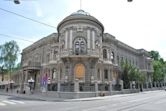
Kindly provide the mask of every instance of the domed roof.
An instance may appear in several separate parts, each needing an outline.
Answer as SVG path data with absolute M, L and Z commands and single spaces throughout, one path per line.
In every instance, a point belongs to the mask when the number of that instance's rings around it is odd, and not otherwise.
M 85 10 L 78 10 L 78 11 L 71 14 L 70 16 L 76 16 L 81 15 L 90 16 L 90 14 L 89 13 L 84 11 Z
M 83 11 L 85 10 L 78 10 L 78 11 L 73 13 L 62 20 L 58 25 L 57 29 L 59 30 L 60 26 L 64 23 L 68 21 L 75 20 L 87 20 L 92 21 L 98 24 L 102 29 L 104 32 L 104 27 L 102 23 L 94 17 L 89 14 L 90 13 Z

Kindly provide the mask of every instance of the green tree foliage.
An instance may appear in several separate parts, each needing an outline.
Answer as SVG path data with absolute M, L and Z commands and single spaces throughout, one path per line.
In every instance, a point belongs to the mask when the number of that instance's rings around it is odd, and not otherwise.
M 19 47 L 15 41 L 10 41 L 8 42 L 7 42 L 4 44 L 0 46 L 0 61 L 2 66 L 3 64 L 4 68 L 5 68 L 10 72 L 11 72 L 15 65 L 15 63 L 17 59 L 19 51 Z
M 140 69 L 138 69 L 132 65 L 130 64 L 126 61 L 127 62 L 123 62 L 122 65 L 122 79 L 124 83 L 124 88 L 127 89 L 130 87 L 130 82 L 134 81 L 138 83 L 142 80 L 140 79 L 143 79 L 143 75 L 142 77 L 141 74 L 139 70 Z
M 166 63 L 163 58 L 161 58 L 159 53 L 156 51 L 150 51 L 149 53 L 154 60 L 153 63 L 153 67 L 154 71 L 153 76 L 153 81 L 156 82 L 160 82 L 164 80 L 166 73 Z
M 159 60 L 160 58 L 159 52 L 157 51 L 153 51 L 153 50 L 149 52 L 150 56 L 155 60 Z

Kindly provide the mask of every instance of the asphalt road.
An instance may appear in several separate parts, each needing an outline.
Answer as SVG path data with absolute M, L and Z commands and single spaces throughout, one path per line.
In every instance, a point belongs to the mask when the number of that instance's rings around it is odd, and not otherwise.
M 139 93 L 132 94 L 118 95 L 106 97 L 101 97 L 97 99 L 84 99 L 78 100 L 80 99 L 62 102 L 44 101 L 28 100 L 20 99 L 8 96 L 4 96 L 0 95 L 0 111 L 166 111 L 166 91 L 151 91 L 147 92 Z

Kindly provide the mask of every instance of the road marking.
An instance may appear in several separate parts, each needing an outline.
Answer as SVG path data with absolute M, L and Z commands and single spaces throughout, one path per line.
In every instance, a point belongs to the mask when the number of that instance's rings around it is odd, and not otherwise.
M 13 105 L 16 104 L 16 103 L 9 101 L 5 100 L 1 102 L 11 104 Z
M 9 101 L 21 104 L 25 104 L 25 103 L 21 101 L 11 100 Z
M 0 102 L 0 106 L 5 106 L 6 104 Z

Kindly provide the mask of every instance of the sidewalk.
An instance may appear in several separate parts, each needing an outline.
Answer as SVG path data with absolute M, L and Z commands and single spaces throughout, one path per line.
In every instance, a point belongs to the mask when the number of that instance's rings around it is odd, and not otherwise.
M 0 95 L 4 95 L 17 97 L 21 99 L 36 100 L 44 101 L 48 101 L 63 102 L 72 102 L 87 101 L 92 101 L 99 100 L 110 99 L 116 97 L 122 97 L 130 95 L 134 95 L 133 96 L 136 94 L 145 93 L 152 93 L 150 92 L 157 93 L 155 92 L 159 90 L 155 90 L 153 91 L 148 91 L 136 93 L 122 94 L 107 96 L 100 97 L 102 96 L 96 97 L 83 98 L 71 99 L 59 98 L 51 96 L 50 96 L 46 93 L 42 93 L 26 94 L 19 94 L 10 92 L 6 93 L 8 92 L 4 92 L 0 91 Z
M 0 91 L 0 95 L 12 96 L 22 99 L 34 100 L 47 101 L 51 101 L 62 102 L 66 100 L 67 99 L 61 98 L 56 98 L 50 97 L 45 93 L 41 93 L 27 94 L 20 94 L 9 92 L 4 92 Z

